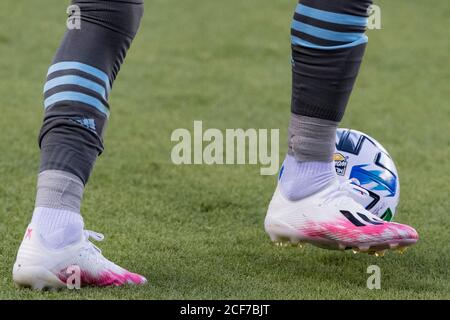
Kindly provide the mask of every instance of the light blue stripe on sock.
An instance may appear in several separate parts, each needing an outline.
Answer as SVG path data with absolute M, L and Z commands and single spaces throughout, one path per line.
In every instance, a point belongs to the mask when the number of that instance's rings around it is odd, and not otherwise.
M 44 104 L 45 108 L 47 108 L 55 103 L 63 101 L 77 101 L 91 106 L 95 108 L 109 117 L 109 111 L 107 107 L 99 100 L 91 96 L 82 93 L 70 91 L 66 91 L 64 92 L 60 92 L 53 95 L 44 100 Z
M 65 62 L 60 62 L 55 64 L 50 67 L 48 71 L 47 76 L 54 72 L 64 70 L 74 69 L 82 71 L 90 74 L 104 82 L 109 94 L 111 88 L 108 75 L 104 72 L 99 69 L 83 63 L 72 61 L 67 61 Z
M 64 85 L 75 85 L 83 87 L 89 89 L 98 93 L 106 100 L 106 91 L 104 87 L 92 81 L 79 76 L 71 75 L 64 76 L 58 77 L 48 81 L 47 82 L 44 87 L 44 93 L 53 88 Z
M 368 42 L 368 38 L 365 34 L 363 37 L 354 42 L 342 45 L 332 46 L 323 46 L 317 45 L 301 39 L 295 36 L 291 36 L 291 40 L 293 45 L 297 45 L 301 46 L 315 49 L 328 50 L 333 50 L 347 48 L 357 46 Z
M 296 10 L 298 14 L 327 22 L 338 24 L 351 25 L 355 26 L 359 26 L 366 27 L 369 19 L 365 17 L 356 16 L 352 15 L 335 13 L 321 10 L 309 7 L 302 4 L 298 4 Z
M 364 33 L 349 33 L 337 32 L 324 29 L 313 26 L 300 22 L 294 20 L 292 24 L 292 28 L 298 31 L 308 34 L 317 38 L 333 41 L 344 42 L 342 43 L 349 42 L 354 42 L 363 37 L 364 37 Z

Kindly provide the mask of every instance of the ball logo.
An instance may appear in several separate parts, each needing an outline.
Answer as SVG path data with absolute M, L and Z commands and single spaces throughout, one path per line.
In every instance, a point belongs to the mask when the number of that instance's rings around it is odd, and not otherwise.
M 343 176 L 345 175 L 348 163 L 347 158 L 341 154 L 339 153 L 335 153 L 334 155 L 334 159 L 336 172 L 338 175 Z

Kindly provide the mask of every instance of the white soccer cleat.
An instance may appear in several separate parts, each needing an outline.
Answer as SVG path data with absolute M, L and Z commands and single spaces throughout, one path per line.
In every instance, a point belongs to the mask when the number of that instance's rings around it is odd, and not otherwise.
M 418 241 L 418 234 L 415 229 L 406 225 L 384 221 L 372 214 L 354 200 L 349 188 L 359 188 L 355 185 L 350 185 L 349 183 L 341 184 L 336 180 L 323 190 L 307 198 L 297 201 L 290 201 L 283 196 L 278 186 L 269 207 L 265 222 L 265 229 L 273 242 L 297 244 L 309 243 L 322 248 L 340 250 L 351 249 L 355 252 L 365 252 L 374 254 L 381 257 L 386 249 L 401 249 L 414 244 Z
M 61 249 L 48 249 L 45 245 L 36 227 L 31 224 L 28 227 L 21 245 L 18 252 L 16 261 L 13 268 L 13 280 L 18 286 L 29 287 L 40 290 L 45 289 L 57 289 L 67 287 L 68 283 L 78 276 L 80 286 L 119 286 L 127 284 L 141 285 L 148 281 L 143 276 L 130 272 L 120 267 L 108 260 L 102 255 L 100 250 L 88 238 L 100 241 L 105 237 L 101 234 L 90 231 L 84 231 L 80 240 L 76 243 Z

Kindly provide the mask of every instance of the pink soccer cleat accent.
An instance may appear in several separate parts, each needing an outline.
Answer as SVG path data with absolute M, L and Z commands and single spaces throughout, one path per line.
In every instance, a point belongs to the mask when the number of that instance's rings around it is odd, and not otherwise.
M 400 249 L 415 244 L 419 238 L 418 234 L 414 228 L 398 223 L 386 222 L 371 213 L 350 197 L 347 186 L 336 181 L 320 192 L 299 201 L 290 201 L 283 196 L 278 187 L 269 206 L 265 222 L 266 231 L 274 242 L 289 242 L 293 244 L 304 243 L 309 243 L 323 248 L 341 250 L 352 249 L 356 252 L 367 252 L 382 255 L 385 249 Z
M 13 270 L 13 279 L 17 285 L 37 289 L 55 289 L 62 288 L 78 283 L 80 287 L 87 286 L 96 286 L 100 287 L 109 286 L 136 285 L 142 285 L 147 282 L 146 278 L 138 274 L 130 272 L 115 264 L 107 259 L 102 255 L 101 250 L 92 243 L 89 239 L 91 238 L 98 241 L 102 241 L 105 237 L 101 234 L 90 231 L 84 231 L 82 238 L 76 243 L 61 249 L 56 250 L 47 248 L 41 239 L 39 231 L 36 227 L 30 225 L 27 229 L 22 243 L 19 249 L 16 261 Z M 31 236 L 33 230 L 33 238 Z
M 33 229 L 29 228 L 28 227 L 26 233 L 25 238 L 29 240 L 31 239 Z

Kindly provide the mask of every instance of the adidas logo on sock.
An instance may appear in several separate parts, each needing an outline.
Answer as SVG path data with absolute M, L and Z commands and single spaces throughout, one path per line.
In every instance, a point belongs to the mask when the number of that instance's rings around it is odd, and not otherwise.
M 82 118 L 78 119 L 74 119 L 72 120 L 78 123 L 91 130 L 96 131 L 96 128 L 94 119 L 91 119 Z

